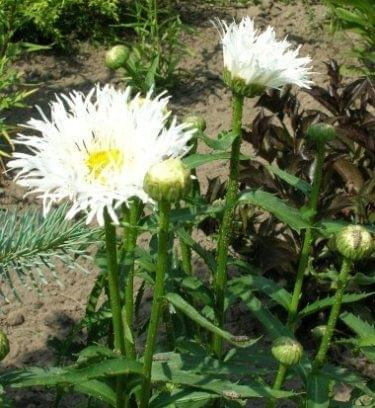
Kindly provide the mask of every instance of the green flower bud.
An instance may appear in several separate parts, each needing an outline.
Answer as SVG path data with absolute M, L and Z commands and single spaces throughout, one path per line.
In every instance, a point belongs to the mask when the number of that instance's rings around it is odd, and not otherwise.
M 325 123 L 316 123 L 318 124 L 313 124 L 308 127 L 307 132 L 307 137 L 309 141 L 315 144 L 326 143 L 333 140 L 335 137 L 335 131 L 333 126 L 329 124 Z
M 223 75 L 223 80 L 226 85 L 231 89 L 233 93 L 246 97 L 252 98 L 261 95 L 265 90 L 265 86 L 255 83 L 246 84 L 243 79 L 239 78 L 232 77 L 231 72 L 224 68 Z
M 356 261 L 364 259 L 368 257 L 373 253 L 374 249 L 374 242 L 373 238 L 371 234 L 367 229 L 362 226 L 358 225 L 354 225 L 343 228 L 336 236 L 336 247 L 338 251 L 342 256 L 351 260 Z
M 285 365 L 289 366 L 297 364 L 300 360 L 302 356 L 303 352 L 303 348 L 301 344 L 295 340 L 291 338 L 287 337 L 280 337 L 273 342 L 272 346 L 271 351 L 275 359 L 279 362 Z
M 144 188 L 146 192 L 153 200 L 158 201 L 165 200 L 169 202 L 173 202 L 177 201 L 187 194 L 191 187 L 191 177 L 189 169 L 186 167 L 180 159 L 171 158 L 151 166 L 144 179 Z
M 106 66 L 111 69 L 115 70 L 121 67 L 125 64 L 128 59 L 129 55 L 129 50 L 126 46 L 122 45 L 116 45 L 109 50 L 107 51 L 105 59 Z
M 10 350 L 10 347 L 8 339 L 6 335 L 3 331 L 0 330 L 0 361 L 4 359 L 8 354 Z
M 203 132 L 206 128 L 206 123 L 205 119 L 201 116 L 197 115 L 190 115 L 186 117 L 185 117 L 183 121 L 184 122 L 190 125 L 191 127 Z
M 325 325 L 321 325 L 314 327 L 311 331 L 311 333 L 314 338 L 314 339 L 319 340 L 325 335 L 327 328 L 327 326 Z

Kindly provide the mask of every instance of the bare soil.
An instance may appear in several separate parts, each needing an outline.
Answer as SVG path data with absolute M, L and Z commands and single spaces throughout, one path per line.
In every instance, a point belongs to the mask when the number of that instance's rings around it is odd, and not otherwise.
M 223 86 L 220 79 L 222 64 L 221 50 L 217 31 L 210 21 L 216 14 L 229 19 L 250 15 L 255 18 L 259 26 L 273 25 L 280 37 L 287 36 L 296 45 L 302 45 L 301 54 L 308 54 L 312 57 L 315 74 L 313 79 L 319 84 L 323 84 L 325 68 L 324 62 L 333 57 L 340 62 L 346 58 L 345 53 L 351 48 L 344 38 L 333 36 L 325 26 L 325 8 L 317 5 L 307 10 L 300 3 L 286 5 L 280 2 L 264 1 L 262 5 L 239 8 L 213 8 L 200 5 L 189 6 L 185 2 L 182 7 L 184 17 L 196 27 L 196 33 L 186 38 L 191 55 L 187 54 L 181 66 L 191 73 L 190 83 L 179 86 L 172 94 L 172 107 L 179 117 L 192 113 L 203 115 L 207 122 L 207 133 L 213 136 L 221 130 L 229 129 L 231 114 L 229 93 Z M 98 271 L 93 265 L 87 264 L 90 274 L 86 275 L 79 271 L 59 270 L 63 288 L 52 282 L 46 286 L 41 296 L 21 288 L 21 304 L 14 301 L 0 303 L 0 326 L 8 334 L 11 345 L 11 352 L 1 364 L 1 370 L 25 366 L 49 366 L 55 363 L 53 350 L 47 343 L 52 336 L 62 339 L 84 313 L 86 300 Z M 24 72 L 27 82 L 37 84 L 38 90 L 29 100 L 31 108 L 11 112 L 9 119 L 16 123 L 24 123 L 33 115 L 38 115 L 33 105 L 39 105 L 48 113 L 47 103 L 57 93 L 76 89 L 87 91 L 96 83 L 121 83 L 120 77 L 104 68 L 105 47 L 95 47 L 83 42 L 76 53 L 69 55 L 57 54 L 53 52 L 25 57 L 18 65 Z M 18 407 L 52 407 L 53 396 L 45 391 L 26 390 L 13 393 Z M 24 192 L 10 181 L 6 181 L 1 192 L 1 204 L 3 208 L 16 204 L 29 206 L 32 200 L 22 201 Z M 199 167 L 198 176 L 205 189 L 207 177 L 224 176 L 227 172 L 227 162 L 216 162 L 215 164 Z M 241 334 L 251 334 L 255 327 L 247 320 L 248 314 L 239 312 L 229 326 L 240 328 Z M 250 123 L 255 111 L 251 102 L 246 102 L 244 123 Z M 305 108 L 316 106 L 305 93 L 300 96 Z M 73 401 L 65 399 L 61 406 L 71 408 Z M 206 148 L 201 146 L 201 152 Z

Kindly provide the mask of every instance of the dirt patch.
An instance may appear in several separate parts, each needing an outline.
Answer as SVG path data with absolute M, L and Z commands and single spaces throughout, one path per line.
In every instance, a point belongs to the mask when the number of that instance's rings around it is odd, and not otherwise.
M 172 95 L 172 106 L 179 118 L 188 113 L 198 113 L 206 117 L 208 134 L 214 136 L 218 131 L 229 129 L 231 117 L 230 104 L 230 94 L 221 83 L 222 58 L 217 31 L 209 20 L 218 15 L 237 19 L 245 15 L 253 16 L 260 27 L 270 24 L 275 27 L 279 36 L 287 36 L 296 45 L 301 45 L 301 53 L 312 57 L 315 74 L 313 79 L 319 84 L 324 83 L 324 76 L 319 74 L 325 72 L 324 62 L 333 56 L 341 62 L 348 48 L 340 39 L 332 37 L 329 32 L 321 28 L 325 18 L 325 8 L 319 5 L 307 11 L 301 4 L 289 5 L 265 0 L 262 5 L 243 8 L 228 8 L 214 9 L 197 7 L 190 11 L 182 4 L 182 12 L 197 26 L 196 33 L 186 38 L 192 55 L 188 55 L 182 66 L 192 74 L 189 83 L 178 87 Z M 48 340 L 53 337 L 63 338 L 72 326 L 84 313 L 86 299 L 95 280 L 97 269 L 89 264 L 90 275 L 84 275 L 80 270 L 70 271 L 60 268 L 59 272 L 63 288 L 54 283 L 47 284 L 41 295 L 21 289 L 22 305 L 14 302 L 1 304 L 0 325 L 10 338 L 11 352 L 2 363 L 2 370 L 14 367 L 38 365 L 42 366 L 53 365 L 55 361 L 52 348 L 48 346 Z M 30 55 L 18 63 L 28 82 L 37 84 L 38 90 L 29 100 L 31 106 L 38 104 L 47 112 L 48 101 L 58 92 L 68 92 L 73 89 L 86 91 L 97 83 L 119 83 L 121 79 L 103 66 L 105 48 L 82 44 L 77 54 L 67 56 L 50 53 L 42 55 Z M 14 393 L 18 406 L 35 407 L 51 407 L 53 397 L 44 391 L 23 391 Z M 207 176 L 226 176 L 227 162 L 216 162 L 215 164 L 199 167 L 198 176 L 205 189 Z M 6 182 L 3 188 L 2 207 L 22 202 L 22 191 L 11 182 Z M 34 108 L 12 111 L 9 118 L 12 122 L 23 123 L 37 113 Z M 255 114 L 252 101 L 246 101 L 244 123 L 250 123 Z M 300 93 L 304 108 L 317 106 L 307 94 Z M 240 321 L 237 327 L 246 328 L 251 332 L 255 326 Z M 62 407 L 71 407 L 72 401 L 64 400 Z M 200 151 L 206 151 L 205 146 L 200 146 Z

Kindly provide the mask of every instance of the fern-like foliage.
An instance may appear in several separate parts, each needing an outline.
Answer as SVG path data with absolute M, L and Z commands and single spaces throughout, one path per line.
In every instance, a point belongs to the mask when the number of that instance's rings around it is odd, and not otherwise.
M 80 256 L 88 257 L 88 246 L 101 240 L 101 230 L 94 228 L 88 228 L 83 220 L 70 222 L 65 219 L 67 208 L 66 204 L 54 209 L 44 218 L 38 210 L 32 209 L 21 211 L 1 210 L 0 215 L 0 295 L 4 296 L 10 287 L 17 297 L 17 282 L 24 286 L 40 290 L 40 285 L 46 283 L 50 274 L 59 282 L 55 267 L 57 263 L 61 262 L 69 268 L 82 268 L 76 260 Z

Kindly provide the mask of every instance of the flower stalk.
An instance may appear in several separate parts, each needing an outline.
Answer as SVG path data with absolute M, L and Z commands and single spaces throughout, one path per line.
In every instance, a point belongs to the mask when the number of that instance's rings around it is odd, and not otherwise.
M 327 353 L 330 347 L 331 341 L 340 312 L 343 296 L 348 283 L 353 262 L 349 259 L 344 257 L 342 263 L 341 270 L 338 279 L 336 292 L 333 306 L 332 306 L 326 330 L 323 337 L 317 354 L 314 360 L 313 365 L 313 369 L 318 369 L 322 366 L 325 361 Z
M 236 136 L 232 144 L 230 164 L 230 172 L 225 203 L 225 208 L 222 221 L 220 228 L 217 249 L 217 271 L 214 280 L 215 314 L 217 326 L 222 327 L 224 322 L 224 311 L 225 293 L 227 282 L 227 271 L 228 249 L 230 244 L 232 233 L 232 226 L 234 210 L 237 198 L 238 190 L 239 160 L 242 137 L 241 131 L 243 110 L 244 96 L 234 93 L 233 98 L 232 131 Z M 222 338 L 215 334 L 213 338 L 213 350 L 219 358 L 222 352 Z
M 317 209 L 321 184 L 325 156 L 326 148 L 326 142 L 332 140 L 334 136 L 333 128 L 324 124 L 317 124 L 309 127 L 307 134 L 308 139 L 316 145 L 316 162 L 313 176 L 313 180 L 308 208 L 310 212 L 310 223 L 313 223 Z M 287 328 L 294 334 L 300 299 L 303 286 L 304 276 L 309 260 L 312 249 L 313 237 L 313 233 L 312 228 L 307 228 L 304 234 L 302 248 L 298 266 L 297 274 L 291 301 L 289 308 L 287 322 Z M 278 370 L 272 389 L 280 390 L 285 379 L 287 370 L 280 363 Z M 275 406 L 275 400 L 269 400 L 267 407 L 271 408 Z
M 143 378 L 141 394 L 140 408 L 148 408 L 151 388 L 151 374 L 153 357 L 157 332 L 163 306 L 164 288 L 164 282 L 165 274 L 168 263 L 168 238 L 169 226 L 170 204 L 167 200 L 161 200 L 159 203 L 159 226 L 158 249 L 158 258 L 156 270 L 156 276 L 152 307 L 146 342 L 146 346 L 143 361 Z
M 114 335 L 114 344 L 115 350 L 125 356 L 125 346 L 123 332 L 124 334 L 121 312 L 121 305 L 118 270 L 116 239 L 116 230 L 106 209 L 104 212 L 105 234 L 106 248 L 107 258 L 108 278 L 109 300 L 112 313 L 112 320 Z M 123 388 L 123 378 L 119 376 L 116 381 L 116 407 L 121 408 L 123 405 L 123 398 L 122 394 Z
M 134 252 L 136 245 L 138 234 L 137 226 L 141 212 L 143 207 L 141 201 L 134 197 L 130 205 L 128 220 L 128 224 L 125 230 L 124 246 L 126 271 L 125 288 L 125 320 L 124 318 L 125 344 L 126 356 L 132 359 L 136 358 L 135 342 L 133 332 L 134 310 L 134 271 L 135 267 L 134 256 Z

